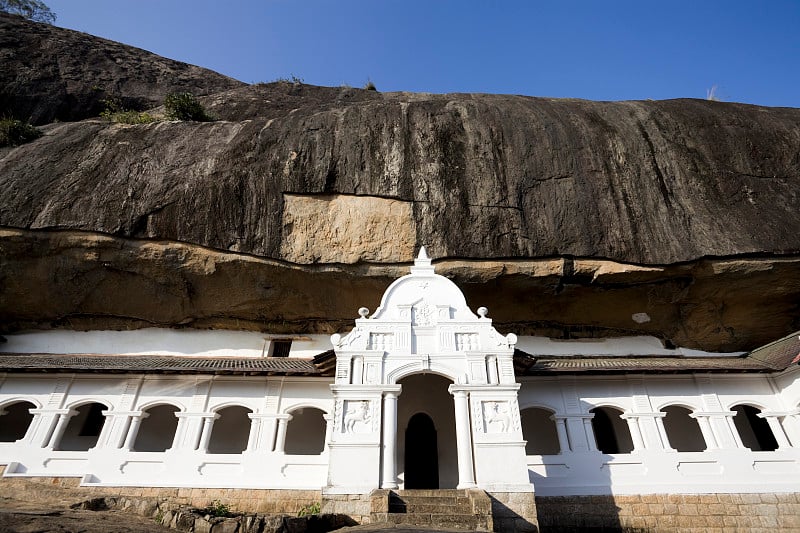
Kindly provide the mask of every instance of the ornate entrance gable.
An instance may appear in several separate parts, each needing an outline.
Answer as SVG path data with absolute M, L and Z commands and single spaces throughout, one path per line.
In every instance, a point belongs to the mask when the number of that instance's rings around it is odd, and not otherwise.
M 513 333 L 503 336 L 495 330 L 485 308 L 477 308 L 477 315 L 470 310 L 461 291 L 452 281 L 435 273 L 423 246 L 409 274 L 393 282 L 386 291 L 377 310 L 370 317 L 368 309 L 361 307 L 355 329 L 345 336 L 333 335 L 331 339 L 337 354 L 336 384 L 393 384 L 406 375 L 422 372 L 433 372 L 447 377 L 459 385 L 514 384 L 513 354 L 516 337 Z
M 331 387 L 335 399 L 334 422 L 330 443 L 329 492 L 364 493 L 375 488 L 398 488 L 396 452 L 397 434 L 397 402 L 402 390 L 400 379 L 413 374 L 434 373 L 453 381 L 448 390 L 453 397 L 457 449 L 445 453 L 458 453 L 458 488 L 479 487 L 507 491 L 531 491 L 525 459 L 517 397 L 518 388 L 513 371 L 514 334 L 502 335 L 495 330 L 486 308 L 478 308 L 477 314 L 470 311 L 462 291 L 451 281 L 436 273 L 423 247 L 409 274 L 393 282 L 384 293 L 379 307 L 371 316 L 368 308 L 361 308 L 354 329 L 344 337 L 336 333 L 331 338 L 336 354 L 335 382 Z

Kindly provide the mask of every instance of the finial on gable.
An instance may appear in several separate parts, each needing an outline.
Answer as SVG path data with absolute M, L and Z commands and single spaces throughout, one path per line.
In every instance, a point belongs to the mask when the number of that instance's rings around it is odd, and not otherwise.
M 417 257 L 414 262 L 414 266 L 411 267 L 411 274 L 434 273 L 434 268 L 431 263 L 431 259 L 430 259 L 424 246 L 421 246 Z

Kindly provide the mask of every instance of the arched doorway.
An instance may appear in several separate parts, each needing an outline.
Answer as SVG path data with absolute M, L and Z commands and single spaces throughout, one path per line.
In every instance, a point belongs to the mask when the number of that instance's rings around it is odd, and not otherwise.
M 397 470 L 404 489 L 417 488 L 455 488 L 458 483 L 458 459 L 456 443 L 454 405 L 453 396 L 447 391 L 451 381 L 439 375 L 427 374 L 416 374 L 402 379 L 398 383 L 403 387 L 398 402 L 397 429 Z
M 416 413 L 410 418 L 405 434 L 405 489 L 439 489 L 439 475 L 437 433 L 432 419 L 426 413 Z

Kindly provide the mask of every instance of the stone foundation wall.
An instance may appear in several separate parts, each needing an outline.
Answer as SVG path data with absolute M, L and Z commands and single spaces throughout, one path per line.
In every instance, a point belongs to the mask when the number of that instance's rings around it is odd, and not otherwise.
M 369 524 L 371 521 L 370 515 L 373 510 L 373 506 L 380 507 L 382 500 L 389 500 L 383 495 L 389 491 L 376 490 L 369 494 L 325 494 L 322 499 L 321 512 L 329 514 L 344 514 L 349 516 L 360 524 Z
M 582 531 L 594 529 L 664 532 L 695 530 L 707 532 L 729 530 L 800 531 L 800 493 L 724 494 L 659 494 L 655 495 L 535 497 L 532 493 L 491 493 L 494 530 L 516 532 L 535 531 L 536 522 L 543 533 L 558 531 Z M 324 495 L 319 491 L 256 489 L 207 489 L 119 487 L 79 487 L 80 478 L 64 477 L 1 477 L 0 482 L 0 497 L 40 502 L 69 504 L 100 497 L 126 497 L 203 508 L 218 500 L 236 512 L 247 513 L 296 515 L 303 508 L 321 503 L 322 513 L 348 514 L 358 523 L 369 523 L 371 504 L 369 495 Z
M 168 501 L 172 504 L 204 508 L 217 501 L 230 507 L 231 511 L 243 513 L 274 514 L 282 514 L 295 515 L 303 509 L 322 502 L 321 491 L 308 490 L 190 488 L 118 487 L 80 487 L 80 478 L 70 477 L 0 477 L 0 496 L 9 495 L 18 499 L 27 495 L 34 501 L 73 503 L 100 497 L 116 497 L 143 498 Z M 0 466 L 0 474 L 5 467 Z
M 533 493 L 505 493 L 493 492 L 489 494 L 491 501 L 494 531 L 500 532 L 521 533 L 533 532 L 537 531 L 537 504 Z
M 753 494 L 674 494 L 609 496 L 535 497 L 539 524 L 542 533 L 557 531 L 582 531 L 601 528 L 634 531 L 673 532 L 692 530 L 710 532 L 727 530 L 800 531 L 800 493 L 757 493 Z

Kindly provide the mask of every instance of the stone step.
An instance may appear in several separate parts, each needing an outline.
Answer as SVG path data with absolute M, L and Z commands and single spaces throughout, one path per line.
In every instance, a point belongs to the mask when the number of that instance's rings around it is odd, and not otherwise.
M 389 499 L 390 504 L 397 503 L 411 504 L 456 505 L 469 505 L 471 500 L 467 497 L 432 497 L 428 496 L 400 497 L 391 496 Z
M 462 529 L 474 531 L 485 527 L 475 515 L 469 514 L 451 514 L 417 513 L 409 514 L 403 513 L 390 513 L 386 515 L 386 521 L 392 524 L 398 525 L 419 526 L 426 526 L 457 529 Z
M 452 497 L 467 497 L 467 491 L 462 489 L 406 489 L 402 490 L 393 490 L 392 495 L 415 497 L 421 496 L 430 497 L 430 496 L 437 497 L 441 496 Z
M 429 503 L 389 502 L 389 512 L 394 513 L 425 513 L 448 514 L 470 514 L 472 511 L 472 504 L 468 501 L 460 504 L 443 504 L 439 502 Z

